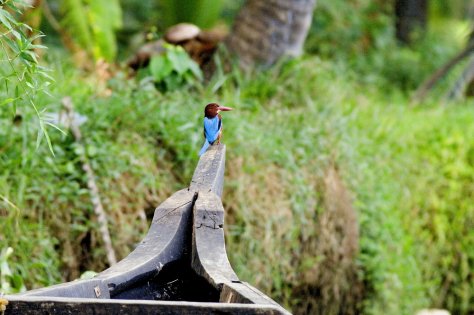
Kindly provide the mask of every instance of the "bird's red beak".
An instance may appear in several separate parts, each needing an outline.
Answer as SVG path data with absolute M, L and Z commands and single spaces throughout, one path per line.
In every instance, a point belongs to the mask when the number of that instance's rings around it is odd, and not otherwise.
M 232 108 L 223 106 L 219 106 L 218 109 L 220 111 L 230 111 L 234 109 Z

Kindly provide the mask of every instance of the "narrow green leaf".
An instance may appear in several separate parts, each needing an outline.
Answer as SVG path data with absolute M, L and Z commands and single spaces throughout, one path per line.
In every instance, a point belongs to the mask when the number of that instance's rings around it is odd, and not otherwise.
M 21 57 L 33 63 L 37 63 L 36 55 L 31 51 L 26 50 L 20 53 L 20 57 Z
M 42 90 L 43 93 L 50 97 L 53 97 L 51 93 L 46 90 Z
M 54 82 L 56 80 L 45 72 L 43 71 L 38 71 L 37 73 L 41 76 L 49 80 L 50 81 Z
M 14 77 L 16 77 L 16 73 L 14 72 L 10 72 L 12 73 L 7 74 L 2 77 L 2 79 L 6 79 Z
M 19 88 L 17 84 L 15 87 L 15 97 L 13 103 L 13 109 L 14 115 L 16 114 L 17 110 L 17 100 L 21 99 L 20 98 Z
M 0 199 L 1 199 L 8 205 L 17 210 L 19 210 L 19 208 L 9 200 L 9 199 L 2 195 L 0 195 Z
M 17 112 L 17 100 L 19 99 L 15 99 L 15 102 L 14 100 L 12 104 L 13 106 L 12 112 L 13 110 L 13 116 L 15 116 Z
M 5 14 L 8 13 L 8 12 L 2 9 L 0 9 L 0 22 L 8 29 L 12 29 L 12 26 L 6 17 Z
M 40 145 L 42 141 L 43 135 L 42 128 L 39 128 L 38 131 L 36 142 L 36 150 L 38 150 Z M 41 126 L 41 121 L 40 124 Z
M 18 23 L 16 19 L 14 19 L 16 18 L 12 16 L 8 10 L 4 10 L 5 14 L 4 14 L 7 19 L 13 24 L 18 25 Z
M 32 36 L 29 38 L 29 42 L 31 43 L 37 39 L 40 38 L 44 37 L 46 36 L 42 33 L 37 33 L 39 34 L 36 34 Z M 43 47 L 47 48 L 44 46 L 43 46 Z
M 20 7 L 19 9 L 16 5 L 13 4 L 15 3 L 11 3 L 7 2 L 6 4 L 8 8 L 12 10 L 13 12 L 17 12 L 16 13 L 21 15 L 22 11 L 21 13 Z
M 8 98 L 4 100 L 0 103 L 0 106 L 2 106 L 13 102 L 18 99 L 16 98 Z
M 47 131 L 44 127 L 44 125 L 42 126 L 43 130 L 48 146 L 49 149 L 52 155 L 55 156 L 54 149 L 53 151 L 52 143 L 50 139 L 49 135 Z
M 51 127 L 52 127 L 60 132 L 64 135 L 67 135 L 67 133 L 56 125 L 52 123 L 46 121 L 45 123 Z
M 27 29 L 29 31 L 33 31 L 33 30 L 28 24 L 24 23 L 18 23 L 19 28 L 20 27 L 23 27 Z
M 13 29 L 11 31 L 14 36 L 17 40 L 21 40 L 21 34 L 17 31 Z M 21 44 L 21 41 L 18 43 Z
M 24 42 L 22 43 L 27 43 L 28 41 L 28 37 L 23 31 L 21 28 L 17 28 L 17 29 L 20 34 L 21 40 Z
M 189 67 L 189 68 L 196 78 L 197 78 L 202 81 L 203 79 L 203 75 L 201 70 L 198 64 L 192 60 L 190 60 Z
M 4 40 L 12 50 L 15 54 L 18 54 L 20 50 L 17 44 L 12 40 L 6 36 L 3 37 Z
M 31 49 L 47 49 L 47 47 L 43 45 L 35 44 L 33 44 L 28 47 Z
M 45 127 L 44 122 L 41 118 L 40 120 L 40 128 L 38 132 L 37 142 L 37 146 L 36 149 L 38 149 L 41 142 L 43 135 L 46 140 L 48 147 L 52 155 L 55 156 L 51 141 L 48 133 Z

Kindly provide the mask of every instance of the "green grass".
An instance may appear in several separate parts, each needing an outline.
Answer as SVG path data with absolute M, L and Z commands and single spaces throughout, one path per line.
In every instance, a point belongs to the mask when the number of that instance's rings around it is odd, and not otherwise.
M 226 211 L 226 242 L 230 260 L 240 278 L 253 284 L 296 313 L 317 312 L 317 305 L 322 305 L 336 313 L 358 310 L 368 314 L 412 314 L 422 307 L 446 307 L 455 313 L 465 314 L 474 310 L 472 302 L 472 276 L 473 200 L 474 134 L 473 109 L 465 104 L 454 104 L 442 109 L 435 103 L 409 107 L 407 98 L 398 90 L 387 93 L 361 83 L 355 74 L 342 65 L 312 57 L 278 64 L 274 69 L 258 74 L 243 74 L 237 71 L 216 77 L 207 85 L 161 94 L 151 85 L 140 85 L 118 74 L 106 86 L 112 90 L 111 96 L 102 96 L 105 88 L 97 77 L 84 75 L 67 63 L 54 62 L 56 82 L 51 97 L 44 96 L 38 101 L 50 111 L 60 110 L 60 97 L 71 96 L 78 112 L 89 118 L 81 128 L 86 142 L 87 154 L 95 171 L 105 209 L 109 216 L 113 243 L 119 257 L 124 257 L 146 233 L 148 223 L 143 218 L 152 215 L 154 207 L 178 189 L 187 186 L 198 160 L 197 153 L 202 143 L 201 119 L 204 105 L 214 100 L 236 109 L 224 115 L 224 141 L 227 146 L 226 183 L 223 200 Z M 12 125 L 10 114 L 3 112 L 0 118 L 0 193 L 17 207 L 0 202 L 2 225 L 0 248 L 12 247 L 14 251 L 7 263 L 29 289 L 76 278 L 86 270 L 102 271 L 106 261 L 73 137 L 50 130 L 56 156 L 52 157 L 45 145 L 35 150 L 37 124 L 28 111 L 19 126 Z M 352 241 L 359 245 L 355 260 L 350 252 L 337 253 L 346 230 L 355 226 L 360 230 Z M 341 220 L 328 212 L 332 204 L 342 204 L 333 211 L 358 218 Z M 336 280 L 310 276 L 322 269 Z

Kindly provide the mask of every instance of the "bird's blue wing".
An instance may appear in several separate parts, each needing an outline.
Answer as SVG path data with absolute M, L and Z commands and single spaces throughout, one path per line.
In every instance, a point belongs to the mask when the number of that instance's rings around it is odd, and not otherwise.
M 206 117 L 204 119 L 204 128 L 205 136 L 208 142 L 213 143 L 217 138 L 219 134 L 221 127 L 221 121 L 218 116 L 214 117 L 214 118 L 210 119 Z
M 214 143 L 217 139 L 222 126 L 222 123 L 218 116 L 215 117 L 211 119 L 210 119 L 206 117 L 204 119 L 204 131 L 206 140 L 201 149 L 199 153 L 199 157 L 200 156 L 206 152 L 210 145 Z

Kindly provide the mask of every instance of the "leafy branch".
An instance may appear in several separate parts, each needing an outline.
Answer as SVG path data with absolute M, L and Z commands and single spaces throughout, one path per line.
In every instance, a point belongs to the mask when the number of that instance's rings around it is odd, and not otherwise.
M 22 12 L 20 7 L 25 5 L 22 1 L 16 0 L 0 0 L 0 41 L 1 51 L 6 60 L 1 60 L 7 64 L 0 69 L 7 71 L 1 74 L 0 81 L 4 81 L 7 97 L 0 102 L 1 107 L 12 103 L 13 109 L 13 115 L 16 115 L 18 105 L 23 103 L 32 107 L 39 121 L 39 130 L 37 140 L 37 146 L 38 148 L 44 135 L 50 151 L 54 155 L 50 138 L 46 129 L 46 125 L 55 126 L 45 120 L 35 101 L 36 97 L 39 92 L 48 93 L 46 89 L 53 80 L 48 74 L 48 69 L 39 65 L 37 51 L 48 48 L 46 46 L 33 43 L 44 35 L 33 30 L 30 26 L 17 20 L 15 16 L 21 16 Z M 28 32 L 34 35 L 27 36 Z

